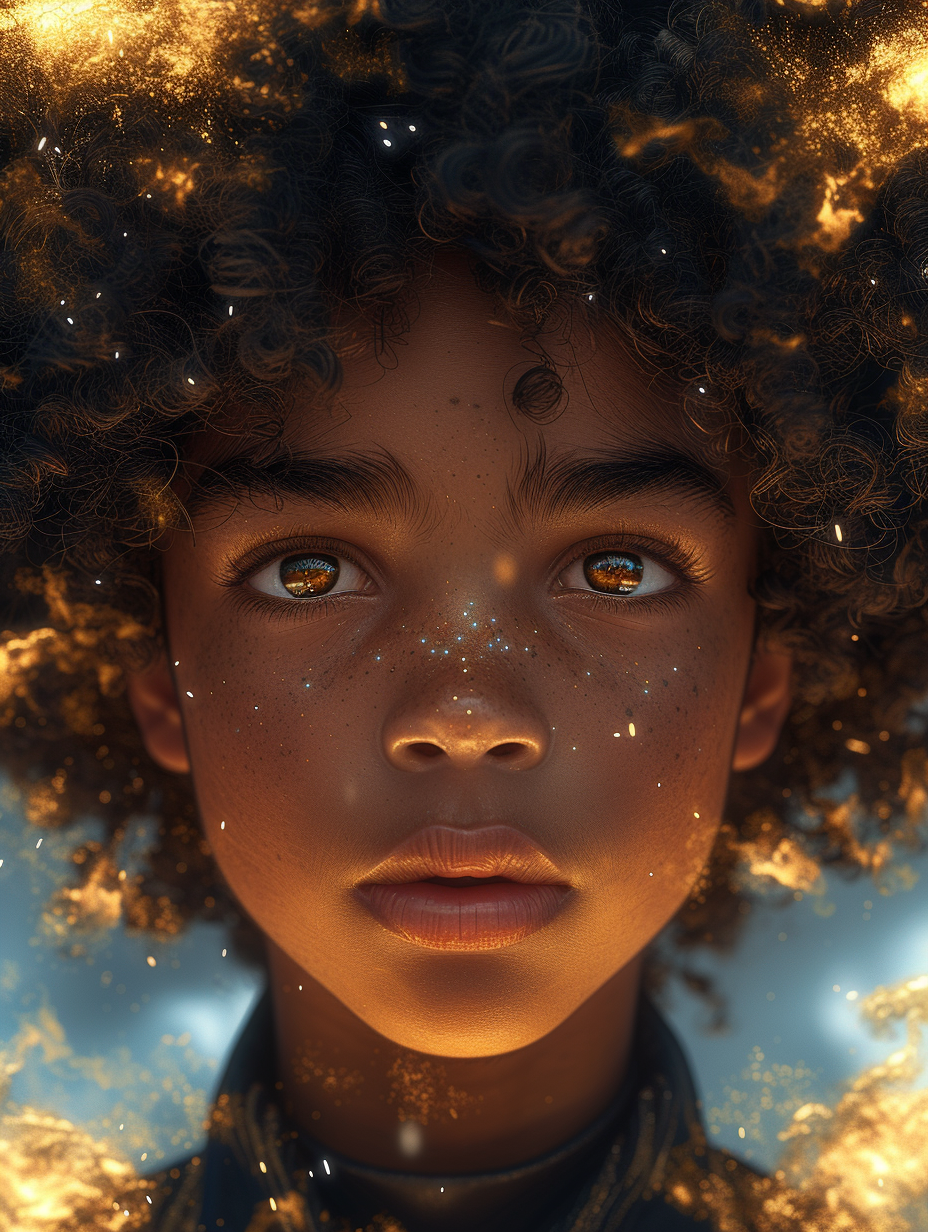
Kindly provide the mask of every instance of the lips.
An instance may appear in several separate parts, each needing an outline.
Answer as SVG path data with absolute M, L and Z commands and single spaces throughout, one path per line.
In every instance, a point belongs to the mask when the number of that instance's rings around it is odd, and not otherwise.
M 572 888 L 550 859 L 527 836 L 505 825 L 468 830 L 435 825 L 416 833 L 396 848 L 359 883 L 354 892 L 384 928 L 407 941 L 427 948 L 463 951 L 498 949 L 518 942 L 549 924 Z

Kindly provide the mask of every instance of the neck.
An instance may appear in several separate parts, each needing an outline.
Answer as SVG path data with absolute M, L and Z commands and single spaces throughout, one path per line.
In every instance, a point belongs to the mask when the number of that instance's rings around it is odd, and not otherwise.
M 268 954 L 284 1107 L 295 1123 L 331 1149 L 371 1166 L 421 1173 L 446 1174 L 488 1171 L 515 1166 L 558 1147 L 589 1124 L 615 1098 L 627 1070 L 635 1020 L 641 972 L 641 957 L 624 967 L 553 1031 L 526 1047 L 497 1056 L 452 1058 L 407 1051 L 373 1030 L 269 941 Z

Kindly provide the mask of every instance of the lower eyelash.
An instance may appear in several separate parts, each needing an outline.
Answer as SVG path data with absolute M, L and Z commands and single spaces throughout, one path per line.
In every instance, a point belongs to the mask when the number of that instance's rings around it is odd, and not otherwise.
M 607 610 L 612 614 L 617 614 L 617 609 L 626 608 L 629 615 L 642 609 L 651 610 L 658 608 L 666 610 L 677 610 L 686 603 L 688 585 L 684 583 L 670 590 L 642 596 L 638 598 L 607 595 L 596 591 L 572 591 L 568 593 L 590 596 L 585 601 L 591 602 L 600 610 Z
M 320 618 L 332 614 L 332 608 L 339 609 L 344 606 L 344 600 L 354 599 L 358 597 L 355 591 L 342 594 L 317 596 L 304 599 L 286 600 L 255 591 L 248 593 L 244 586 L 233 591 L 234 602 L 248 610 L 258 610 L 282 624 L 290 621 Z

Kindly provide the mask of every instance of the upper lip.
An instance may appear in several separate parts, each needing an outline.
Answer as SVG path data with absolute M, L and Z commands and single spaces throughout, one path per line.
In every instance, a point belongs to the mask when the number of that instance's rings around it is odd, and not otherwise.
M 507 825 L 494 825 L 470 830 L 436 824 L 418 831 L 402 842 L 362 880 L 361 884 L 395 884 L 426 880 L 437 877 L 450 878 L 472 877 L 479 878 L 495 877 L 528 884 L 566 884 L 567 880 L 543 851 L 524 834 Z

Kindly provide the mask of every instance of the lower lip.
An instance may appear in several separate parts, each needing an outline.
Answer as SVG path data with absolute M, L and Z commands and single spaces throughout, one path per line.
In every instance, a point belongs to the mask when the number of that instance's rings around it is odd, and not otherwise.
M 405 940 L 426 948 L 461 951 L 489 950 L 511 945 L 542 929 L 551 921 L 569 893 L 570 886 L 555 884 L 533 884 L 502 881 L 463 887 L 455 887 L 424 881 L 395 884 L 369 884 L 358 888 L 357 893 L 384 927 Z

